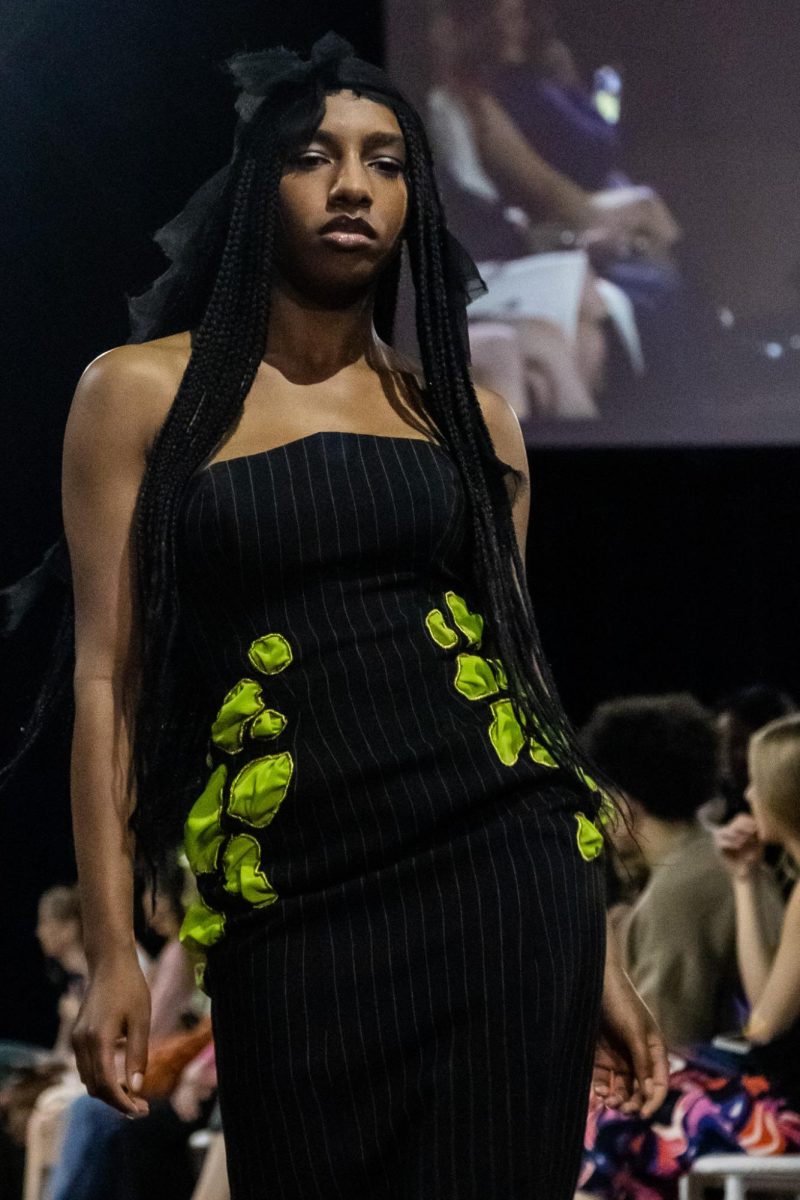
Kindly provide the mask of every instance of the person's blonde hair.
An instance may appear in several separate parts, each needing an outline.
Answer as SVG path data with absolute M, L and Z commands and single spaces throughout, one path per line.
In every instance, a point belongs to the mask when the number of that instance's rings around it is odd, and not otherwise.
M 793 714 L 773 721 L 756 732 L 750 740 L 748 752 L 751 779 L 762 802 L 783 828 L 800 838 L 800 714 Z

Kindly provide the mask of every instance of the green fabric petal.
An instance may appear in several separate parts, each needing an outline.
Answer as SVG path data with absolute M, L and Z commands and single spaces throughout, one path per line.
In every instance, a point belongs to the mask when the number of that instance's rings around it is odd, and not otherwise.
M 532 738 L 529 744 L 529 753 L 532 760 L 542 765 L 549 767 L 557 768 L 559 766 L 548 749 Z
M 230 784 L 228 812 L 255 827 L 265 827 L 272 821 L 286 793 L 293 771 L 292 755 L 285 751 L 279 754 L 258 758 L 245 765 Z
M 445 593 L 445 599 L 455 622 L 470 644 L 479 647 L 482 639 L 484 624 L 483 618 L 480 614 L 471 612 L 463 598 L 451 591 Z
M 263 905 L 273 903 L 277 898 L 277 894 L 271 886 L 267 877 L 261 868 L 260 859 L 260 846 L 256 839 L 248 834 L 241 834 L 232 838 L 225 850 L 223 857 L 223 866 L 226 890 L 241 896 L 248 902 L 254 905 Z
M 454 682 L 455 689 L 470 700 L 480 700 L 496 694 L 499 690 L 493 670 L 486 660 L 477 655 L 461 653 L 456 658 L 457 666 Z
M 223 788 L 227 777 L 227 767 L 223 762 L 213 771 L 203 791 L 191 808 L 184 824 L 184 849 L 191 869 L 195 875 L 215 871 L 219 850 L 224 837 L 220 824 Z
M 269 675 L 277 674 L 285 669 L 291 662 L 293 657 L 291 647 L 283 635 L 276 633 L 269 633 L 253 641 L 248 650 L 248 657 L 253 666 L 262 673 Z
M 223 936 L 225 925 L 225 916 L 209 908 L 203 901 L 198 899 L 190 905 L 186 913 L 179 932 L 179 939 L 189 950 L 199 950 L 214 944 Z
M 575 814 L 577 825 L 577 842 L 580 853 L 586 862 L 591 861 L 602 852 L 604 843 L 602 835 L 595 825 L 580 811 Z
M 234 754 L 242 749 L 245 724 L 263 709 L 261 686 L 258 682 L 246 678 L 239 681 L 226 695 L 211 729 L 212 742 L 227 753 Z
M 498 684 L 501 690 L 506 690 L 508 687 L 508 682 L 507 675 L 501 660 L 497 658 L 488 658 L 487 660 L 491 665 L 495 674 Z
M 434 608 L 425 616 L 425 623 L 429 633 L 436 644 L 445 649 L 453 649 L 458 643 L 458 635 L 447 624 L 441 610 Z
M 279 735 L 286 726 L 287 722 L 285 715 L 273 709 L 265 709 L 256 716 L 250 727 L 251 737 L 273 738 Z
M 489 737 L 498 756 L 505 765 L 512 766 L 516 763 L 525 740 L 521 727 L 514 712 L 512 701 L 508 698 L 493 702 L 490 707 L 494 718 L 489 728 Z

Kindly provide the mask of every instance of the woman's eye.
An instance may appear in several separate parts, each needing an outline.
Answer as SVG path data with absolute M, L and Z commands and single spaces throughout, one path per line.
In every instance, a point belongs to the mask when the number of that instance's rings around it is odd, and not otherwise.
M 404 164 L 396 160 L 389 158 L 381 158 L 373 161 L 373 166 L 377 167 L 380 172 L 393 176 L 398 176 L 404 172 Z
M 303 168 L 308 168 L 316 166 L 321 163 L 325 163 L 327 160 L 325 156 L 317 152 L 304 152 L 295 156 L 292 161 L 293 165 Z

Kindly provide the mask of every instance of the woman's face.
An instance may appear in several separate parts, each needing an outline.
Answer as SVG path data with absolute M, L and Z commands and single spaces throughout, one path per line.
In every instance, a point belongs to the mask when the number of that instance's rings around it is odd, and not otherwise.
M 311 140 L 289 156 L 278 190 L 281 216 L 277 261 L 281 275 L 301 293 L 327 303 L 348 303 L 373 285 L 396 250 L 405 222 L 409 202 L 405 174 L 405 142 L 395 115 L 389 108 L 345 90 L 327 97 L 324 116 Z
M 756 826 L 760 841 L 765 843 L 782 845 L 784 841 L 784 832 L 780 824 L 776 819 L 764 797 L 763 790 L 759 788 L 759 775 L 757 767 L 750 755 L 750 781 L 745 791 L 744 796 L 750 807 Z
M 74 920 L 65 920 L 56 916 L 47 905 L 42 905 L 39 910 L 36 931 L 36 935 L 44 955 L 49 958 L 59 960 L 67 953 L 80 944 L 80 930 L 78 922 Z

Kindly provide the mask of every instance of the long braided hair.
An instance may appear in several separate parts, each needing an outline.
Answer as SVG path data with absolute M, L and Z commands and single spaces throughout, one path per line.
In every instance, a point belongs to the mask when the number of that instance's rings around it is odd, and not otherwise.
M 416 321 L 425 385 L 422 402 L 456 463 L 466 492 L 474 546 L 475 586 L 489 620 L 523 730 L 545 744 L 556 760 L 585 780 L 591 767 L 565 715 L 543 655 L 514 530 L 506 477 L 512 469 L 497 458 L 470 376 L 468 357 L 453 304 L 445 220 L 434 176 L 431 151 L 419 114 L 374 67 L 367 84 L 349 78 L 341 66 L 336 82 L 285 99 L 279 90 L 261 105 L 233 162 L 224 203 L 230 211 L 218 267 L 194 337 L 191 357 L 172 406 L 153 447 L 141 487 L 136 520 L 141 678 L 132 761 L 137 800 L 132 822 L 141 854 L 153 860 L 178 836 L 188 802 L 202 785 L 201 774 L 190 771 L 178 781 L 175 760 L 202 767 L 205 721 L 191 713 L 192 686 L 187 672 L 174 670 L 179 624 L 175 553 L 176 523 L 183 493 L 193 473 L 217 448 L 237 419 L 265 351 L 275 241 L 278 185 L 287 150 L 294 139 L 311 137 L 323 114 L 325 95 L 346 87 L 393 109 L 406 142 L 409 207 L 405 236 L 416 297 Z M 390 332 L 396 300 L 398 259 L 379 283 L 376 304 L 385 336 Z M 178 302 L 148 334 L 153 337 L 179 327 L 201 299 L 185 281 Z M 586 810 L 597 812 L 600 795 L 587 786 Z

